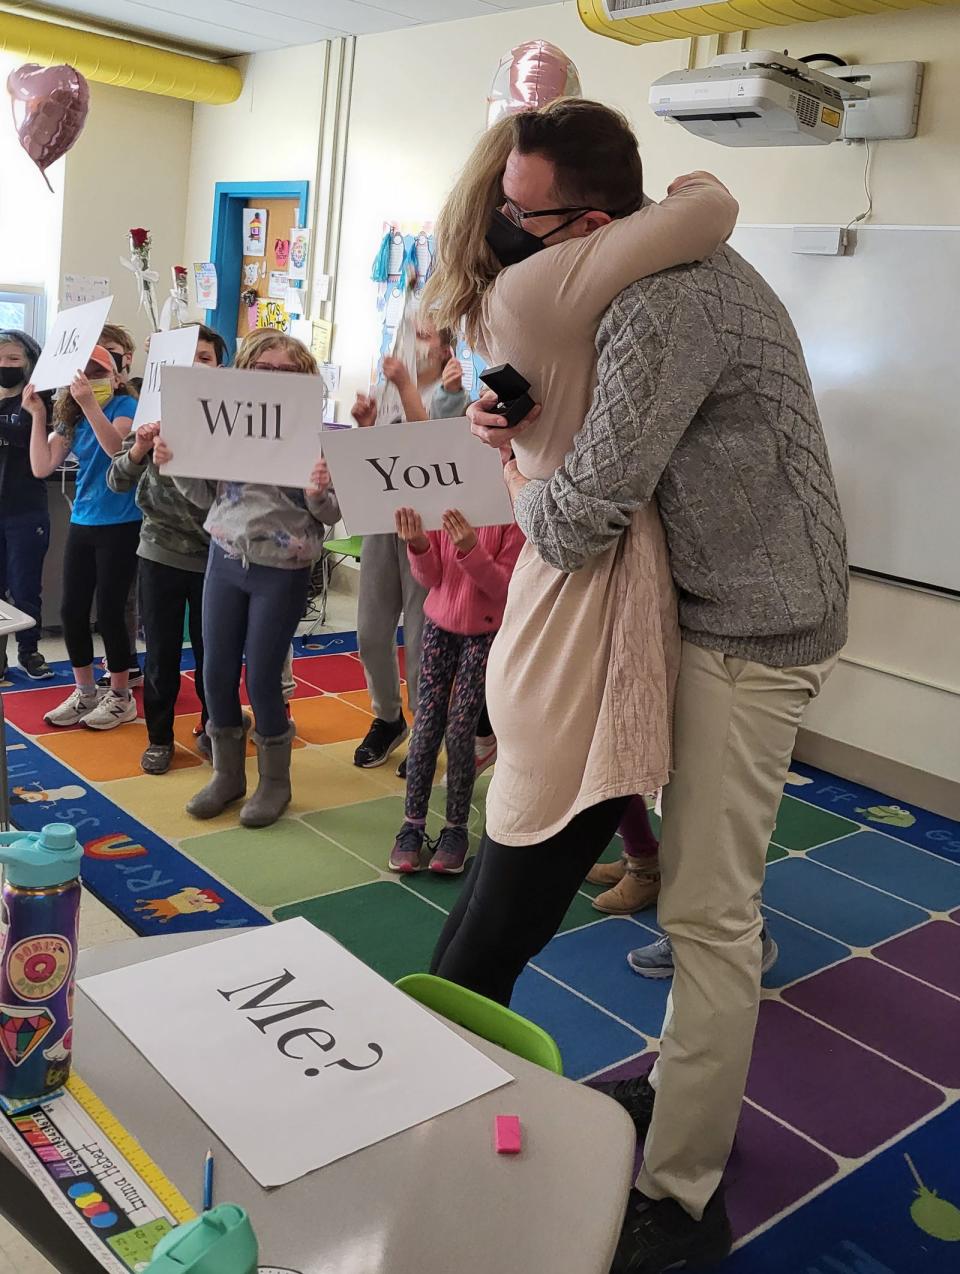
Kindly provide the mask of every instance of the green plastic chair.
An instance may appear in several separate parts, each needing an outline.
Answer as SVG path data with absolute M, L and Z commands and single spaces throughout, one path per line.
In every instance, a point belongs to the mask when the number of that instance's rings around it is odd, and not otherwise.
M 562 1058 L 555 1040 L 539 1026 L 509 1009 L 473 991 L 434 975 L 415 972 L 402 978 L 396 984 L 397 988 L 442 1016 L 516 1055 L 559 1075 L 563 1074 Z
M 330 540 L 325 542 L 323 546 L 327 552 L 356 560 L 360 559 L 363 536 L 353 536 L 348 538 Z

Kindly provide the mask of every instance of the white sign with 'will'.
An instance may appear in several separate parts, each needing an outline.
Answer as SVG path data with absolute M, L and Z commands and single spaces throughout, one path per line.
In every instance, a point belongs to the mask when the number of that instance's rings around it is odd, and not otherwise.
M 307 374 L 172 366 L 165 369 L 161 381 L 162 435 L 174 457 L 162 470 L 167 475 L 304 488 L 320 454 L 326 389 L 321 377 Z
M 466 417 L 333 431 L 324 434 L 324 447 L 348 535 L 364 535 L 395 531 L 395 510 L 408 506 L 421 515 L 426 530 L 439 530 L 445 510 L 458 509 L 474 527 L 512 523 L 514 519 L 511 502 L 503 480 L 503 465 L 498 451 L 481 443 L 472 433 Z
M 278 1186 L 462 1105 L 512 1081 L 505 1070 L 303 918 L 298 918 L 82 980 L 80 987 L 225 1144 L 261 1186 Z

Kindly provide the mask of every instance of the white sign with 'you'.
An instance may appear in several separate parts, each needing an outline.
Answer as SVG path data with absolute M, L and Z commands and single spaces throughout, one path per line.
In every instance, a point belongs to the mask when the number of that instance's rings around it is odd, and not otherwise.
M 409 506 L 421 515 L 426 530 L 439 530 L 445 510 L 458 509 L 474 527 L 511 523 L 515 519 L 503 478 L 502 462 L 497 450 L 484 445 L 472 435 L 467 418 L 455 418 L 328 432 L 324 437 L 324 447 L 348 535 L 364 535 L 395 530 L 395 510 Z
M 82 980 L 79 985 L 264 1187 L 278 1186 L 457 1107 L 510 1082 L 513 1077 L 407 996 L 387 982 L 302 917 Z
M 161 384 L 162 435 L 174 457 L 162 470 L 167 475 L 304 488 L 320 454 L 326 389 L 321 376 L 294 373 L 170 366 L 164 369 Z

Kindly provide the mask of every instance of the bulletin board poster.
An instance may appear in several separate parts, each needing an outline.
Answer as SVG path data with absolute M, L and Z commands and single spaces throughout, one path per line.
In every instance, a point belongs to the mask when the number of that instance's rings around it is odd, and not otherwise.
M 392 350 L 404 309 L 405 280 L 410 266 L 415 273 L 414 298 L 421 296 L 433 266 L 436 249 L 433 221 L 411 222 L 392 220 L 383 223 L 381 239 L 374 262 L 373 279 L 377 285 L 376 304 L 380 327 L 380 339 L 371 377 L 372 384 L 382 381 L 381 361 Z M 463 365 L 463 386 L 471 398 L 476 398 L 484 388 L 478 378 L 486 365 L 483 359 L 462 337 L 457 344 L 455 355 Z

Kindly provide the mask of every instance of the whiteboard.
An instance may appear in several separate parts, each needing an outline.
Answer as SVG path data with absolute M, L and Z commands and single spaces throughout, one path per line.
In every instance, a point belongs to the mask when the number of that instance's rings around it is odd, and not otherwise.
M 803 255 L 792 252 L 793 226 L 739 226 L 730 243 L 765 277 L 788 309 L 801 338 L 825 429 L 848 532 L 852 567 L 928 587 L 960 592 L 960 227 L 870 227 L 859 230 L 855 254 L 843 257 Z

